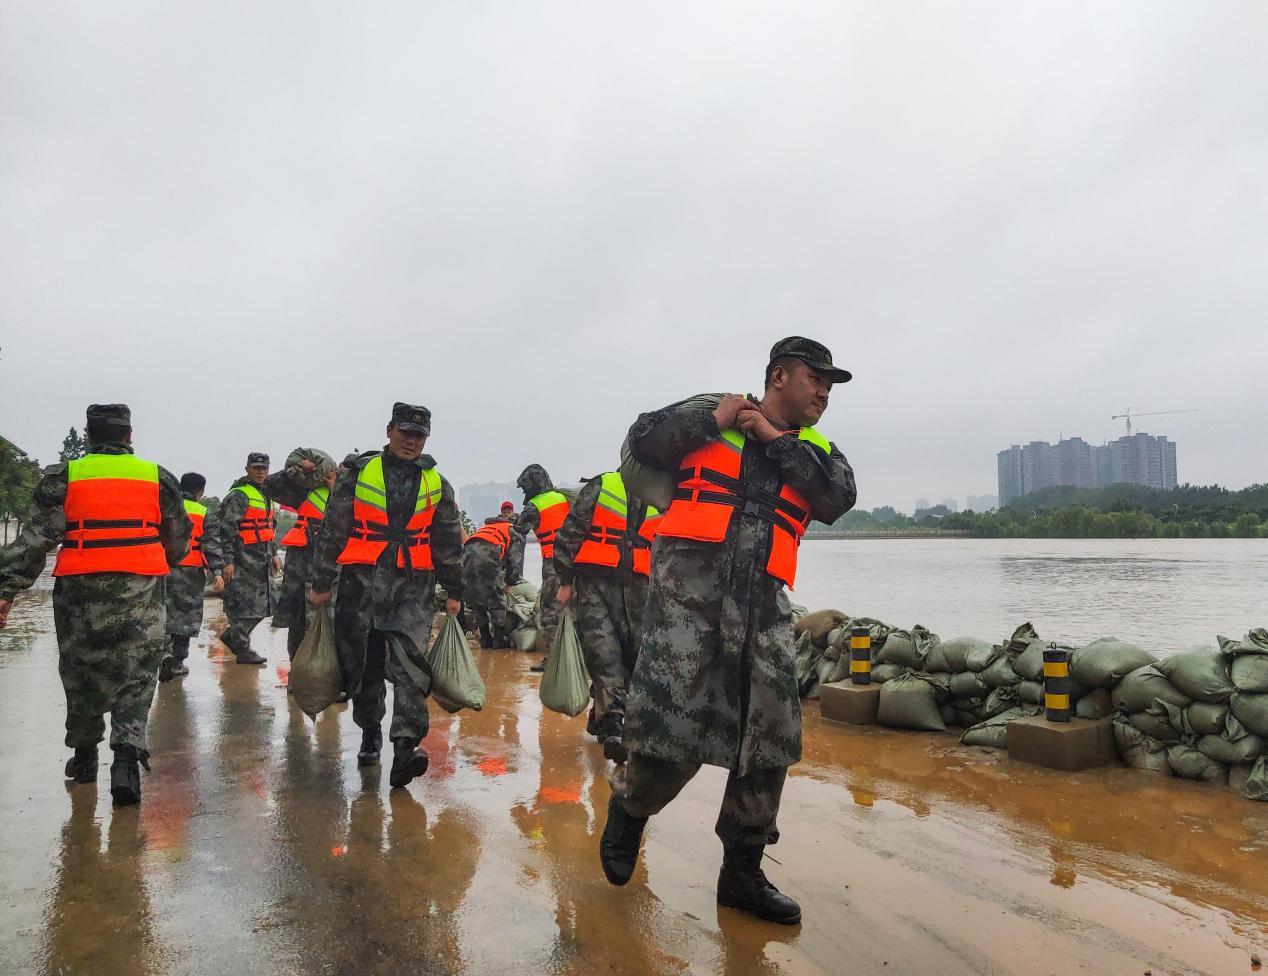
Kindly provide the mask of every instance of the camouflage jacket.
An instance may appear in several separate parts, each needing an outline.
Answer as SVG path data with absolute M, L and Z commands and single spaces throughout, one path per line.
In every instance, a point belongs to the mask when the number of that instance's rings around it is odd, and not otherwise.
M 644 621 L 644 635 L 632 682 L 625 726 L 625 742 L 633 750 L 671 761 L 705 763 L 739 771 L 791 765 L 801 756 L 800 709 L 796 685 L 790 605 L 783 584 L 765 572 L 772 528 L 770 522 L 736 511 L 723 543 L 709 543 L 661 536 L 657 539 Z M 857 495 L 852 469 L 834 445 L 827 456 L 811 444 L 793 437 L 781 437 L 767 445 L 748 439 L 742 455 L 741 479 L 772 493 L 784 481 L 804 493 L 814 518 L 831 523 L 851 508 Z M 711 410 L 677 409 L 677 405 L 640 416 L 629 432 L 630 449 L 638 461 L 675 472 L 687 453 L 721 436 Z
M 64 504 L 67 491 L 67 462 L 62 462 L 47 467 L 33 495 L 28 519 L 18 537 L 8 546 L 0 550 L 0 599 L 10 600 L 17 592 L 31 586 L 44 569 L 47 554 L 61 543 L 65 532 Z M 178 481 L 170 472 L 159 466 L 160 537 L 169 565 L 176 565 L 188 552 L 192 525 L 186 513 Z M 93 445 L 92 454 L 133 454 L 132 447 L 119 443 Z M 116 574 L 94 574 L 105 576 Z
M 593 573 L 601 575 L 615 575 L 624 580 L 633 574 L 633 546 L 628 540 L 636 536 L 646 517 L 647 504 L 628 495 L 626 541 L 619 545 L 620 563 L 617 569 L 576 563 L 576 557 L 588 534 L 601 489 L 601 476 L 588 480 L 570 507 L 569 513 L 556 535 L 553 557 L 554 567 L 561 585 L 571 585 L 577 572 Z
M 277 551 L 276 540 L 257 544 L 247 545 L 240 540 L 238 527 L 250 504 L 245 494 L 231 489 L 247 484 L 250 480 L 244 476 L 233 482 L 214 514 L 205 521 L 202 546 L 208 562 L 208 569 L 213 573 L 220 573 L 226 564 L 234 564 L 239 570 L 258 571 L 267 576 L 267 565 Z

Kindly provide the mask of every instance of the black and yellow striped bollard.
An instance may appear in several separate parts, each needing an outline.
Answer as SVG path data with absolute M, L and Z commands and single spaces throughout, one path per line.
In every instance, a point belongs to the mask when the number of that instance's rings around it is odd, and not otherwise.
M 1045 695 L 1046 717 L 1049 722 L 1070 722 L 1072 713 L 1070 702 L 1070 667 L 1069 652 L 1058 648 L 1054 642 L 1043 653 L 1045 684 Z
M 851 680 L 854 685 L 871 685 L 871 640 L 870 633 L 866 628 L 856 627 L 850 630 L 850 652 L 851 656 L 850 665 Z

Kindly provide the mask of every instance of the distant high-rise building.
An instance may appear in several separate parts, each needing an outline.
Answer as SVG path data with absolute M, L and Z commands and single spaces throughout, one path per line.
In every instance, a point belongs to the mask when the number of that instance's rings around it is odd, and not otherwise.
M 959 508 L 958 504 L 954 498 L 946 498 L 940 503 L 950 512 L 958 512 Z
M 998 507 L 998 500 L 996 495 L 969 495 L 966 500 L 966 510 L 980 513 L 993 510 Z
M 916 510 L 928 510 L 931 506 L 929 499 L 921 497 L 916 500 L 915 506 Z
M 1132 484 L 1167 490 L 1177 487 L 1176 444 L 1166 438 L 1137 433 L 1116 440 L 1104 446 L 1091 446 L 1078 437 L 1062 439 L 1055 447 L 1045 442 L 1031 442 L 1024 447 L 1015 445 L 997 454 L 997 473 L 1000 505 L 1004 506 L 1022 495 L 1057 485 L 1079 488 L 1098 488 L 1120 483 Z
M 511 500 L 519 509 L 524 495 L 513 483 L 486 482 L 462 486 L 458 490 L 459 505 L 478 527 L 484 519 L 498 514 L 502 501 Z

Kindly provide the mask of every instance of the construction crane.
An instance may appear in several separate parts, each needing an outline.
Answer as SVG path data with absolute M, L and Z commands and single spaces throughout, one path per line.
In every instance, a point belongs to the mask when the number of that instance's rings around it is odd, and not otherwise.
M 1124 419 L 1126 422 L 1127 435 L 1130 436 L 1132 432 L 1132 419 L 1135 417 L 1152 416 L 1198 412 L 1197 408 L 1174 410 L 1158 411 L 1138 413 L 1133 414 L 1130 406 L 1124 414 L 1112 416 L 1111 420 Z

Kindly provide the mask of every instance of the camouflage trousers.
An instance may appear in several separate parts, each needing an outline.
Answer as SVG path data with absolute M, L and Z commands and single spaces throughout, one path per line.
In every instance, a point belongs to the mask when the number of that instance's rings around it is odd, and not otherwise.
M 542 583 L 539 593 L 540 602 L 538 648 L 548 651 L 553 644 L 561 610 L 556 600 L 560 583 L 552 560 L 547 559 L 543 562 L 542 575 Z
M 96 746 L 105 735 L 105 715 L 111 716 L 109 743 L 113 749 L 127 744 L 147 753 L 146 728 L 166 642 L 165 580 L 115 572 L 58 578 L 54 590 L 54 619 L 59 648 L 59 669 L 67 704 L 65 744 L 71 748 Z
M 775 844 L 780 836 L 776 822 L 788 767 L 771 767 L 751 770 L 745 777 L 732 770 L 728 779 L 715 831 L 726 850 Z M 701 764 L 674 762 L 636 753 L 613 776 L 613 787 L 628 814 L 637 817 L 654 816 L 675 798 L 699 770 Z
M 359 687 L 352 696 L 353 722 L 362 729 L 379 728 L 386 713 L 386 682 L 393 684 L 393 708 L 388 737 L 393 740 L 406 739 L 416 746 L 429 732 L 429 715 L 425 695 L 404 671 L 396 660 L 388 643 L 386 632 L 371 628 L 367 637 L 364 667 Z
M 647 578 L 639 575 L 623 580 L 615 573 L 582 571 L 577 574 L 573 604 L 578 637 L 593 686 L 595 722 L 601 738 L 611 735 L 620 735 L 623 726 L 627 693 L 642 636 L 642 621 L 647 592 Z
M 482 647 L 501 648 L 509 646 L 509 627 L 504 593 L 505 581 L 500 554 L 493 546 L 474 541 L 465 546 L 462 553 L 465 603 L 480 633 Z
M 277 596 L 276 605 L 272 614 L 274 627 L 290 627 L 296 619 L 305 616 L 307 578 L 310 564 L 312 547 L 286 546 L 282 580 Z

